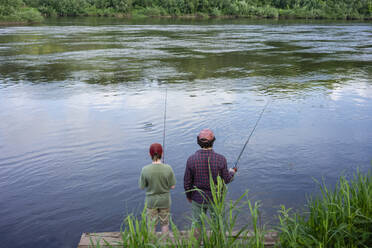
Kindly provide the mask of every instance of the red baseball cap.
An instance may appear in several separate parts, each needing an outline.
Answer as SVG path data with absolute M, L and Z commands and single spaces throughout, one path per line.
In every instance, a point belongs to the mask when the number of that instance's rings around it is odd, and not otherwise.
M 206 129 L 201 130 L 198 136 L 200 140 L 204 139 L 205 140 L 212 141 L 214 138 L 214 134 L 210 129 L 206 128 Z
M 157 143 L 154 143 L 150 146 L 149 151 L 150 155 L 153 157 L 155 154 L 162 155 L 163 151 L 161 144 Z

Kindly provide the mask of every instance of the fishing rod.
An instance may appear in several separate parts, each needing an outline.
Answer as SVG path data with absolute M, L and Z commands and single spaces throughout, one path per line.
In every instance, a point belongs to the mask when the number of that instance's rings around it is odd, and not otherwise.
M 162 155 L 163 159 L 163 163 L 165 163 L 165 143 L 166 121 L 166 115 L 167 99 L 167 88 L 165 89 L 165 93 L 164 110 L 164 114 L 163 131 L 163 157 Z
M 257 126 L 263 115 L 263 114 L 265 111 L 270 102 L 271 101 L 268 101 L 260 114 L 259 117 L 256 122 L 253 129 L 252 130 L 250 134 L 241 151 L 237 159 L 233 168 L 234 168 L 236 172 L 238 168 L 238 166 L 237 166 L 241 156 L 243 153 L 253 134 Z

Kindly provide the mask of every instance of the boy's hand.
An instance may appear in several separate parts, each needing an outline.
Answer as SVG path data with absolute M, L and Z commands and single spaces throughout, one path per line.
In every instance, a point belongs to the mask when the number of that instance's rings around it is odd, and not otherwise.
M 230 172 L 234 174 L 237 172 L 237 168 L 235 166 L 234 168 L 230 168 L 229 171 Z

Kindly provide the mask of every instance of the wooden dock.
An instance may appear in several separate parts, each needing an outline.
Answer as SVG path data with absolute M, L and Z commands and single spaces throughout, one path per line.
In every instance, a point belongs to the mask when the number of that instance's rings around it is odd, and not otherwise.
M 120 246 L 121 237 L 120 232 L 103 232 L 101 233 L 83 233 L 77 248 L 92 248 L 99 244 L 101 248 L 102 247 L 107 247 L 105 241 L 106 241 L 113 247 L 118 248 L 123 246 Z M 274 246 L 278 239 L 278 233 L 276 232 L 268 232 L 265 236 L 265 247 L 270 248 L 274 247 Z M 188 231 L 180 231 L 181 236 L 187 237 L 188 235 Z M 249 234 L 245 237 L 249 237 L 253 235 L 249 233 L 247 233 Z M 157 233 L 160 238 L 161 234 Z M 171 238 L 172 237 L 172 233 L 170 233 Z M 240 238 L 246 238 L 241 236 Z M 92 243 L 94 244 L 92 247 Z

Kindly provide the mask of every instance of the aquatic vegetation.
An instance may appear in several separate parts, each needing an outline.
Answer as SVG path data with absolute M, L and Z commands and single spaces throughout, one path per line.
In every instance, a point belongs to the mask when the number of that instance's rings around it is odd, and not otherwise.
M 201 215 L 201 225 L 192 227 L 188 232 L 180 231 L 175 224 L 171 221 L 172 235 L 166 235 L 160 236 L 154 232 L 154 223 L 147 220 L 146 215 L 146 206 L 142 212 L 140 218 L 130 215 L 125 218 L 121 230 L 121 242 L 118 244 L 111 244 L 104 240 L 105 247 L 121 246 L 124 247 L 191 247 L 251 247 L 264 247 L 264 236 L 266 232 L 259 226 L 259 205 L 257 201 L 254 205 L 248 200 L 246 191 L 238 200 L 226 202 L 227 189 L 222 179 L 218 176 L 216 184 L 210 179 L 213 200 L 210 205 L 210 215 L 204 214 Z M 248 210 L 252 218 L 251 224 L 253 224 L 253 233 L 249 232 L 248 225 L 238 228 L 237 221 L 240 213 Z M 101 247 L 100 240 L 95 241 L 91 240 L 91 247 Z M 198 228 L 201 231 L 198 239 L 194 235 Z
M 258 221 L 259 219 L 258 203 L 257 202 L 253 205 L 247 198 L 248 190 L 236 200 L 226 204 L 226 197 L 227 187 L 221 178 L 217 176 L 217 182 L 215 183 L 210 175 L 210 185 L 212 194 L 212 198 L 209 209 L 210 213 L 209 217 L 203 211 L 201 215 L 201 224 L 196 228 L 200 229 L 200 240 L 205 247 L 241 247 L 242 245 L 255 244 L 255 246 L 249 246 L 252 247 L 263 247 L 263 242 L 264 234 L 259 227 Z M 247 206 L 251 214 L 253 226 L 254 226 L 254 235 L 248 238 L 248 229 L 249 223 L 236 230 L 237 226 L 237 219 L 239 215 Z
M 291 213 L 292 209 L 286 209 L 283 205 L 279 213 L 279 224 L 276 228 L 280 233 L 277 247 L 327 247 L 331 248 L 338 247 L 372 247 L 372 174 L 370 170 L 365 176 L 358 171 L 352 180 L 348 181 L 345 177 L 341 177 L 334 190 L 330 191 L 324 183 L 320 184 L 321 196 L 309 198 L 307 206 L 309 211 L 305 214 Z M 124 221 L 121 231 L 121 242 L 117 244 L 111 244 L 104 240 L 105 247 L 121 246 L 126 247 L 201 247 L 257 247 L 264 247 L 265 234 L 269 231 L 264 227 L 259 225 L 259 202 L 252 203 L 248 198 L 246 191 L 238 200 L 226 202 L 227 187 L 219 176 L 215 184 L 211 179 L 212 199 L 209 216 L 202 212 L 199 239 L 195 238 L 194 233 L 198 230 L 193 226 L 189 232 L 180 231 L 171 220 L 172 236 L 159 236 L 154 233 L 154 223 L 147 223 L 145 208 L 139 219 L 131 214 Z M 239 228 L 236 223 L 240 213 L 248 209 L 251 216 L 251 223 Z M 91 247 L 101 247 L 100 240 L 95 241 L 91 240 Z
M 291 209 L 287 209 L 283 206 L 279 215 L 280 224 L 278 228 L 280 232 L 280 247 L 372 247 L 372 174 L 370 170 L 367 175 L 363 175 L 358 171 L 354 178 L 349 182 L 345 177 L 341 177 L 338 183 L 333 191 L 329 190 L 324 183 L 320 184 L 321 190 L 321 197 L 313 197 L 308 199 L 308 213 L 304 214 L 295 213 L 291 214 Z

